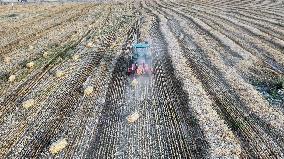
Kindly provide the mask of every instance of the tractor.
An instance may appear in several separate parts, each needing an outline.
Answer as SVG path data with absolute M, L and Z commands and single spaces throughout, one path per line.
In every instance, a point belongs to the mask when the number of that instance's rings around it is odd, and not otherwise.
M 127 72 L 128 75 L 141 75 L 148 74 L 148 75 L 152 72 L 150 67 L 151 59 L 149 54 L 149 50 L 150 44 L 149 46 L 148 42 L 141 42 L 133 45 L 132 50 L 133 48 L 133 53 L 130 60 L 129 65 Z

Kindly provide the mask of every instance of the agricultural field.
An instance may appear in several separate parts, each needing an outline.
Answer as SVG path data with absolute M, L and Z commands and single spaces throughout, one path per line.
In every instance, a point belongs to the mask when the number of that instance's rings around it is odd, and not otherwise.
M 109 158 L 129 159 L 140 158 L 186 158 L 199 159 L 203 158 L 250 159 L 280 159 L 284 157 L 284 0 L 136 0 L 134 1 L 78 2 L 49 2 L 4 4 L 0 5 L 0 158 L 96 158 L 100 159 Z M 127 71 L 134 53 L 133 44 L 148 41 L 151 73 L 128 75 Z

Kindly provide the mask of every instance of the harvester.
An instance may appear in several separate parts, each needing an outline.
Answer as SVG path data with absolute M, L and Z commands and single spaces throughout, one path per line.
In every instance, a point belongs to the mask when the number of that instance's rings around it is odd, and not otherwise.
M 151 58 L 149 54 L 149 50 L 150 44 L 149 46 L 148 42 L 141 42 L 133 45 L 132 50 L 133 48 L 133 53 L 131 57 L 131 58 L 127 72 L 128 75 L 142 75 L 146 74 L 149 75 L 152 71 L 150 70 L 152 70 L 150 66 L 151 62 Z

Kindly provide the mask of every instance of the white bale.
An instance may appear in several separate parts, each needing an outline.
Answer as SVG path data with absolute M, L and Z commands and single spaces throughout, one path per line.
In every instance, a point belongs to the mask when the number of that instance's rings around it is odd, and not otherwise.
M 62 139 L 61 139 L 51 144 L 50 149 L 49 147 L 49 151 L 53 154 L 56 154 L 63 150 L 68 144 L 67 140 L 66 139 L 66 138 Z
M 48 58 L 49 54 L 48 52 L 44 52 L 43 55 L 44 58 Z
M 88 86 L 84 91 L 84 94 L 87 96 L 91 95 L 93 92 L 93 87 L 92 86 Z
M 56 70 L 55 77 L 59 78 L 63 76 L 64 74 L 64 72 L 60 70 L 58 70 L 57 72 Z
M 32 69 L 35 65 L 34 62 L 30 62 L 26 64 L 26 66 L 28 69 Z
M 27 109 L 34 106 L 35 104 L 35 103 L 34 99 L 30 99 L 22 103 L 23 107 Z
M 11 75 L 9 78 L 9 82 L 11 82 L 15 81 L 16 77 L 15 75 Z
M 138 112 L 136 112 L 132 114 L 127 117 L 128 122 L 131 123 L 135 122 L 140 116 Z
M 94 46 L 92 42 L 88 42 L 90 43 L 87 43 L 86 47 L 89 48 L 95 47 Z
M 75 62 L 76 61 L 81 57 L 78 55 L 73 55 L 72 58 Z
M 4 57 L 4 61 L 7 65 L 8 64 L 11 62 L 11 58 L 9 57 Z
M 30 45 L 29 47 L 29 51 L 30 50 L 34 49 L 34 46 Z
M 132 87 L 136 87 L 138 84 L 138 82 L 135 78 L 131 83 Z

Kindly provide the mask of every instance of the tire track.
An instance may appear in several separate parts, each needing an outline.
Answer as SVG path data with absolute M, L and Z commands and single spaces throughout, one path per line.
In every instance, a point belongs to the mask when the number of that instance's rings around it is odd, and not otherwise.
M 5 53 L 13 51 L 20 48 L 21 47 L 26 45 L 42 37 L 47 33 L 51 31 L 56 27 L 63 25 L 66 22 L 75 21 L 83 14 L 87 13 L 93 6 L 87 6 L 83 8 L 82 7 L 81 11 L 65 20 L 50 26 L 46 28 L 35 33 L 30 34 L 22 38 L 16 40 L 4 46 L 0 47 L 0 55 L 5 55 Z
M 247 129 L 250 131 L 253 130 L 257 130 L 257 132 L 254 132 L 254 136 L 257 134 L 263 134 L 263 130 L 262 130 L 255 125 L 250 124 L 252 123 L 258 123 L 258 120 L 256 120 L 251 115 L 250 119 L 235 108 L 244 108 L 237 103 L 243 103 L 235 93 L 231 91 L 232 90 L 227 83 L 225 86 L 226 81 L 222 79 L 222 75 L 213 75 L 218 72 L 212 73 L 208 72 L 208 70 L 217 70 L 219 69 L 213 69 L 207 68 L 211 65 L 210 62 L 206 62 L 208 66 L 204 66 L 200 62 L 192 61 L 194 59 L 200 59 L 200 57 L 196 57 L 192 56 L 188 58 L 193 68 L 198 72 L 195 72 L 206 88 L 206 90 L 213 98 L 221 110 L 223 116 L 229 123 L 229 124 L 241 141 L 242 145 L 245 150 L 249 155 L 258 156 L 257 152 L 259 152 L 258 148 L 258 143 L 264 143 L 268 144 L 266 148 L 271 147 L 270 143 L 270 139 L 266 139 L 262 141 L 264 138 L 260 137 L 250 139 L 252 134 L 247 134 L 253 132 L 248 132 Z M 277 148 L 269 153 L 262 155 L 266 156 L 270 156 L 270 153 L 274 153 L 274 156 L 278 156 L 281 151 Z M 245 122 L 246 128 L 234 127 L 234 123 L 238 123 L 239 122 Z M 188 48 L 190 39 L 189 37 L 182 40 L 180 40 L 186 42 L 184 49 Z M 220 94 L 221 92 L 216 89 L 221 90 L 226 94 Z M 186 55 L 189 56 L 190 54 L 189 50 L 188 50 Z M 200 52 L 201 49 L 197 49 L 200 54 L 205 54 Z M 229 109 L 229 105 L 233 105 L 235 106 Z M 186 33 L 182 34 L 185 38 Z M 219 85 L 223 85 L 218 89 Z M 216 92 L 220 92 L 217 96 Z M 225 91 L 224 88 L 229 88 Z M 209 77 L 205 79 L 206 76 L 210 76 Z M 247 146 L 251 147 L 249 150 Z M 197 46 L 191 46 L 194 48 Z M 207 72 L 204 74 L 201 72 Z M 224 92 L 230 92 L 229 94 Z M 248 139 L 242 139 L 243 137 Z M 225 103 L 230 103 L 228 105 Z M 235 121 L 240 120 L 242 121 Z
M 253 13 L 249 13 L 249 15 L 241 13 L 238 9 L 238 11 L 230 10 L 230 11 L 219 8 L 208 7 L 198 5 L 195 7 L 189 7 L 193 10 L 189 10 L 185 8 L 181 10 L 194 15 L 197 15 L 195 14 L 202 15 L 197 13 L 203 12 L 205 15 L 209 14 L 208 17 L 214 16 L 222 19 L 233 22 L 229 19 L 233 18 L 238 20 L 242 23 L 250 25 L 255 26 L 260 30 L 265 33 L 273 37 L 276 37 L 280 39 L 280 40 L 284 38 L 281 36 L 283 33 L 283 24 L 282 26 L 280 22 L 265 21 L 265 19 L 257 19 L 256 16 L 249 16 L 255 14 L 255 12 Z M 240 26 L 238 22 L 234 24 Z M 275 39 L 276 43 L 278 42 Z M 175 5 L 179 5 L 177 4 L 175 3 Z M 193 11 L 196 10 L 195 12 Z
M 252 13 L 257 15 L 260 16 L 265 17 L 269 15 L 271 15 L 271 16 L 267 18 L 271 18 L 281 22 L 282 20 L 283 22 L 283 18 L 279 18 L 284 16 L 284 15 L 276 14 L 279 12 L 272 11 L 265 9 L 259 9 L 254 7 L 246 8 L 248 7 L 234 6 L 228 6 L 220 7 L 220 6 L 205 4 L 207 3 L 194 2 L 182 1 L 182 3 L 178 5 L 181 5 L 183 7 L 190 7 L 193 3 L 193 5 L 202 6 L 206 8 L 213 8 L 217 10 L 234 10 L 246 12 L 251 13 L 249 12 L 253 11 Z M 173 2 L 171 2 L 174 4 L 177 4 Z M 256 18 L 255 16 L 254 18 Z
M 54 20 L 55 18 L 53 16 L 64 14 L 69 10 L 73 10 L 75 9 L 74 7 L 76 6 L 71 6 L 71 7 L 63 9 L 64 10 L 60 10 L 63 8 L 58 8 L 59 11 L 54 12 L 48 15 L 45 15 L 45 17 L 40 18 L 41 15 L 37 15 L 37 16 L 31 18 L 38 18 L 40 19 L 36 19 L 32 21 L 31 19 L 21 19 L 21 21 L 20 26 L 18 23 L 14 25 L 17 25 L 13 27 L 10 27 L 6 30 L 5 31 L 2 35 L 1 33 L 0 35 L 4 37 L 7 36 L 8 38 L 8 35 L 14 32 L 14 33 L 16 32 L 20 32 L 22 28 L 27 28 L 27 26 L 33 26 L 40 23 L 47 21 L 47 18 L 52 17 L 53 17 Z M 23 24 L 23 21 L 29 21 Z M 2 43 L 1 46 L 3 45 Z M 9 22 L 8 24 L 10 24 Z
M 113 43 L 113 40 L 115 40 L 114 35 L 115 34 L 110 34 L 107 36 L 103 37 L 104 41 L 104 42 Z M 71 91 L 71 92 L 68 98 L 68 95 L 67 94 L 68 99 L 70 97 L 70 99 L 74 97 L 79 95 L 80 92 L 81 94 L 80 90 L 75 90 L 77 91 Z M 47 135 L 47 138 L 52 137 L 53 132 L 54 133 L 57 134 L 57 132 L 56 130 L 58 125 L 54 125 L 54 124 L 52 125 L 54 126 L 50 127 L 51 130 L 55 130 L 49 133 L 52 134 L 48 137 Z M 120 20 L 120 24 L 119 24 L 114 27 L 122 27 L 123 22 L 121 21 Z M 61 120 L 63 119 L 59 118 L 60 120 L 58 121 L 55 119 L 54 123 L 60 123 L 63 121 Z M 61 101 L 58 101 L 56 102 L 60 104 L 58 105 L 63 105 L 65 101 L 64 100 L 62 104 Z M 42 152 L 42 149 L 45 147 L 39 147 L 34 149 L 32 149 L 36 151 L 36 149 L 40 149 Z M 110 44 L 106 45 L 102 43 L 102 45 L 105 45 L 105 47 L 110 47 Z M 81 71 L 82 75 L 85 75 L 86 71 Z M 33 154 L 34 153 L 37 155 L 37 152 L 36 152 L 32 151 L 34 152 L 29 152 Z M 98 49 L 104 51 L 103 47 Z M 45 133 L 44 131 L 45 136 L 47 134 L 48 136 L 49 132 Z M 82 39 L 80 39 L 81 42 L 83 38 L 87 36 L 84 36 L 83 35 Z M 34 140 L 34 142 L 38 142 L 38 140 Z M 73 102 L 77 102 L 73 100 L 72 105 L 73 104 L 74 104 Z M 87 35 L 90 33 L 88 31 Z M 68 112 L 69 112 L 73 110 L 69 110 Z M 39 127 L 44 127 L 43 125 Z M 66 88 L 70 88 L 68 87 L 70 86 L 66 87 Z M 74 88 L 75 89 L 76 89 L 75 85 Z M 47 129 L 48 129 L 50 128 L 47 127 Z M 70 84 L 71 86 L 73 85 L 71 84 Z M 79 99 L 77 98 L 76 98 L 74 99 Z M 46 143 L 47 145 L 49 144 L 47 143 Z M 76 94 L 73 93 L 78 93 Z M 49 131 L 47 130 L 45 130 L 47 131 Z M 28 155 L 27 153 L 26 155 Z
M 275 53 L 272 48 L 268 46 L 264 47 L 264 45 L 260 46 L 261 42 L 256 42 L 259 40 L 255 37 L 241 36 L 241 34 L 232 32 L 234 31 L 229 30 L 227 29 L 233 26 L 227 24 L 226 28 L 220 25 L 216 24 L 212 20 L 208 19 L 203 19 L 199 17 L 197 18 L 186 16 L 187 17 L 191 19 L 202 19 L 205 24 L 214 29 L 215 29 L 219 30 L 222 34 L 227 36 L 228 37 L 236 43 L 241 46 L 247 51 L 252 53 L 256 56 L 261 58 L 263 60 L 268 64 L 269 64 L 271 68 L 282 73 L 284 72 L 284 68 L 280 62 L 281 62 L 280 57 L 277 56 L 282 56 L 280 52 L 276 54 L 271 54 L 272 52 Z M 245 31 L 249 33 L 249 29 L 245 29 Z M 254 34 L 250 32 L 251 36 L 254 36 Z M 214 25 L 218 25 L 216 26 L 214 28 Z M 220 30 L 220 28 L 222 29 L 224 30 Z

